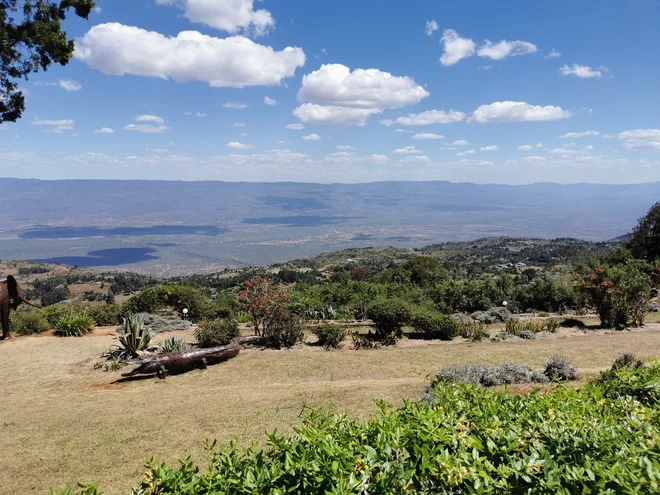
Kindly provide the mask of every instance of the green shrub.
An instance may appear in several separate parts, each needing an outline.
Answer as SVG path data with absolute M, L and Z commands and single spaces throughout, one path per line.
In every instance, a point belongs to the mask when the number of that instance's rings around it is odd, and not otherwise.
M 450 316 L 439 313 L 431 312 L 418 312 L 411 317 L 411 324 L 415 331 L 423 334 L 429 337 L 444 340 L 450 340 L 460 334 L 460 325 Z
M 80 337 L 93 330 L 95 326 L 95 322 L 93 318 L 84 312 L 79 314 L 71 314 L 63 316 L 55 325 L 55 334 L 64 337 Z
M 263 322 L 262 334 L 264 338 L 264 342 L 266 346 L 277 349 L 284 347 L 289 348 L 304 340 L 303 322 L 301 316 L 297 314 L 280 307 L 275 309 L 267 316 Z
M 160 353 L 166 353 L 185 350 L 190 347 L 177 336 L 172 336 L 171 338 L 167 339 L 161 344 L 160 349 Z
M 541 311 L 543 312 L 539 312 L 538 315 L 539 317 L 543 317 L 546 318 L 550 316 L 551 315 L 547 312 Z
M 149 348 L 153 335 L 151 331 L 146 328 L 144 318 L 140 316 L 134 315 L 129 313 L 123 322 L 123 326 L 118 329 L 118 338 L 120 354 L 124 356 L 136 357 L 140 355 Z
M 340 347 L 346 335 L 346 329 L 337 325 L 321 325 L 313 328 L 313 332 L 318 338 L 318 343 L 326 349 L 336 349 Z
M 601 380 L 606 380 L 614 378 L 617 373 L 622 369 L 628 368 L 634 371 L 640 368 L 644 365 L 644 360 L 638 358 L 632 354 L 627 353 L 616 358 L 613 364 L 610 369 L 604 372 L 601 372 Z
M 52 489 L 51 488 L 50 495 L 102 495 L 102 491 L 101 493 L 96 486 L 97 485 L 79 483 L 77 487 L 75 488 L 68 487 L 61 491 Z
M 67 304 L 55 304 L 41 309 L 41 313 L 47 320 L 51 326 L 53 329 L 57 323 L 62 317 L 79 312 L 77 307 Z
M 518 334 L 518 338 L 519 337 L 526 340 L 532 340 L 536 339 L 536 333 L 528 331 L 529 330 L 523 330 Z
M 357 420 L 323 411 L 311 412 L 292 434 L 271 433 L 266 441 L 242 450 L 233 444 L 211 450 L 208 469 L 197 467 L 191 459 L 183 460 L 175 467 L 151 460 L 143 479 L 134 490 L 135 495 L 162 494 L 195 495 L 207 493 L 260 494 L 304 493 L 309 494 L 522 494 L 657 494 L 659 474 L 657 434 L 658 411 L 657 402 L 636 400 L 642 388 L 660 382 L 660 367 L 621 371 L 608 390 L 602 382 L 581 388 L 559 387 L 546 392 L 521 395 L 470 385 L 435 386 L 429 401 L 407 402 L 397 409 L 382 404 L 379 413 L 368 420 Z
M 633 361 L 624 366 L 621 362 L 615 363 L 615 367 L 604 375 L 599 380 L 592 383 L 593 387 L 605 397 L 610 399 L 621 400 L 627 397 L 631 397 L 645 405 L 652 406 L 657 408 L 660 403 L 660 366 L 656 360 L 650 367 L 639 366 L 635 368 L 637 364 L 634 359 Z
M 549 380 L 556 381 L 569 381 L 578 380 L 580 376 L 576 368 L 566 359 L 560 356 L 552 356 L 544 365 L 544 374 Z
M 240 332 L 237 322 L 231 319 L 216 319 L 211 321 L 203 321 L 199 322 L 198 326 L 194 333 L 195 338 L 199 347 L 207 348 L 226 345 L 230 343 L 231 339 L 238 336 Z
M 20 335 L 28 335 L 41 333 L 50 330 L 52 326 L 39 310 L 33 310 L 29 311 L 12 312 L 9 319 L 10 331 Z
M 404 326 L 409 323 L 412 315 L 410 307 L 406 302 L 399 300 L 389 300 L 376 303 L 370 306 L 367 312 L 369 317 L 373 322 L 377 334 L 384 337 L 393 334 L 398 338 L 401 338 Z
M 113 326 L 122 323 L 121 308 L 120 306 L 112 304 L 107 304 L 102 306 L 92 307 L 87 310 L 89 315 L 94 318 L 97 326 Z

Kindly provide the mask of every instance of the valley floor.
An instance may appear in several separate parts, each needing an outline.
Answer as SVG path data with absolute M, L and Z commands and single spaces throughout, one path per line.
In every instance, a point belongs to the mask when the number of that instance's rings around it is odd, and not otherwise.
M 472 343 L 460 339 L 450 342 L 404 340 L 397 347 L 378 350 L 353 351 L 348 341 L 342 350 L 327 352 L 317 346 L 303 345 L 287 351 L 245 349 L 233 361 L 161 380 L 150 378 L 119 382 L 120 371 L 95 370 L 93 365 L 114 341 L 114 328 L 99 328 L 84 338 L 60 338 L 49 335 L 16 338 L 0 344 L 0 397 L 0 494 L 47 493 L 50 487 L 61 488 L 78 480 L 98 483 L 105 494 L 127 494 L 143 473 L 144 461 L 151 456 L 173 463 L 188 455 L 203 461 L 205 439 L 217 439 L 221 444 L 238 436 L 240 445 L 264 440 L 266 430 L 290 431 L 308 407 L 328 406 L 357 418 L 375 413 L 377 398 L 396 404 L 403 399 L 418 399 L 428 385 L 427 376 L 451 364 L 516 362 L 538 366 L 555 353 L 566 357 L 578 367 L 585 380 L 595 376 L 624 351 L 647 357 L 660 357 L 660 323 L 650 323 L 643 329 L 619 332 L 560 330 L 557 334 L 531 341 L 516 338 L 498 343 L 487 341 Z M 192 342 L 191 332 L 177 333 Z M 170 335 L 160 334 L 158 342 Z

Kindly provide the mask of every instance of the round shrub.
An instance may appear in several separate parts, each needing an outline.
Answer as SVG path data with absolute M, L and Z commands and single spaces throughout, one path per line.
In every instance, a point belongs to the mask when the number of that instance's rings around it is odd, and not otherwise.
M 208 320 L 202 321 L 198 324 L 198 328 L 195 330 L 194 335 L 199 347 L 206 348 L 227 345 L 235 337 L 239 336 L 239 330 L 237 322 L 231 319 L 216 319 L 210 321 Z
M 336 349 L 342 346 L 341 344 L 346 336 L 346 329 L 337 325 L 321 325 L 313 329 L 313 333 L 318 337 L 318 343 L 323 346 L 326 350 L 331 348 Z
M 433 338 L 437 338 L 443 340 L 450 340 L 460 334 L 460 325 L 452 317 L 440 313 L 430 312 L 425 313 L 418 313 L 414 315 L 411 320 L 411 324 L 415 331 L 426 335 Z
M 52 326 L 40 311 L 24 311 L 20 312 L 15 312 L 11 313 L 9 321 L 10 325 L 10 331 L 20 335 L 28 335 L 41 333 L 50 330 Z
M 544 365 L 544 374 L 549 380 L 556 381 L 569 381 L 578 380 L 580 376 L 578 370 L 566 359 L 560 356 L 552 356 Z
M 409 324 L 411 317 L 411 310 L 409 306 L 406 302 L 398 300 L 390 300 L 379 302 L 372 305 L 368 308 L 368 317 L 373 321 L 377 335 L 382 336 L 393 334 L 397 337 L 401 337 L 404 325 Z
M 263 335 L 265 345 L 277 349 L 284 347 L 288 348 L 293 346 L 298 343 L 303 341 L 304 335 L 302 317 L 297 314 L 280 307 L 272 311 L 263 322 Z

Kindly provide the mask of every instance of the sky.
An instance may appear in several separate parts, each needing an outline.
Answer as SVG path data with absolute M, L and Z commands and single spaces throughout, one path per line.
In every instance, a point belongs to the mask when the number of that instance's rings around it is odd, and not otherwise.
M 77 46 L 68 66 L 55 66 L 22 82 L 28 108 L 18 123 L 6 123 L 0 127 L 0 177 L 51 179 L 130 179 L 337 182 L 351 183 L 390 180 L 446 180 L 456 182 L 522 184 L 538 182 L 638 183 L 660 180 L 660 7 L 658 0 L 557 0 L 552 2 L 448 0 L 286 0 L 100 0 L 87 21 L 70 15 L 64 27 Z

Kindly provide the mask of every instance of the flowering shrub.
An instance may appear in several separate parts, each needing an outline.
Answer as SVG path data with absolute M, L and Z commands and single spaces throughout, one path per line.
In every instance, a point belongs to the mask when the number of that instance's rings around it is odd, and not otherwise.
M 239 294 L 239 300 L 244 306 L 246 311 L 250 314 L 256 335 L 260 335 L 267 321 L 277 317 L 276 313 L 280 313 L 285 303 L 292 298 L 283 292 L 271 279 L 264 277 L 257 277 L 244 281 L 243 289 Z
M 621 329 L 630 326 L 641 326 L 648 310 L 648 304 L 650 297 L 651 281 L 647 274 L 643 273 L 634 263 L 626 263 L 613 266 L 599 265 L 585 267 L 581 272 L 573 272 L 578 288 L 588 299 L 598 312 L 602 327 Z

